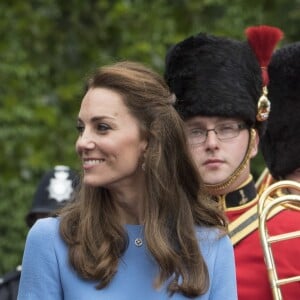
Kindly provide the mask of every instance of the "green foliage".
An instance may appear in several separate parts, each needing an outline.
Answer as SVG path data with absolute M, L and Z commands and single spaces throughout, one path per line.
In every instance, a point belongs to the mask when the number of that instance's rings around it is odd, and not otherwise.
M 239 0 L 179 0 L 175 1 L 163 0 L 144 1 L 140 0 L 72 0 L 68 1 L 52 0 L 0 1 L 0 72 L 1 76 L 0 95 L 0 168 L 1 172 L 0 183 L 0 274 L 13 268 L 20 263 L 27 229 L 25 225 L 24 218 L 30 206 L 36 184 L 44 171 L 58 164 L 66 164 L 78 169 L 74 146 L 76 135 L 75 125 L 86 75 L 100 65 L 107 64 L 120 60 L 134 60 L 142 62 L 162 73 L 164 66 L 164 57 L 167 49 L 171 44 L 192 34 L 205 31 L 215 34 L 244 39 L 243 31 L 247 26 L 265 23 L 281 27 L 285 31 L 286 41 L 294 41 L 300 34 L 300 17 L 299 0 L 264 0 L 243 1 Z M 258 175 L 263 168 L 263 161 L 259 158 L 254 165 L 254 172 Z

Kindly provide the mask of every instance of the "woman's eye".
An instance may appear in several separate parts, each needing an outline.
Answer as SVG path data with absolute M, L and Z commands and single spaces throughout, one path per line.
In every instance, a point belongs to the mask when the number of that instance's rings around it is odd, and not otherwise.
M 84 126 L 80 125 L 76 125 L 76 128 L 79 133 L 82 133 L 84 129 Z
M 108 131 L 111 127 L 106 124 L 100 123 L 102 124 L 98 124 L 97 126 L 97 130 L 103 132 Z

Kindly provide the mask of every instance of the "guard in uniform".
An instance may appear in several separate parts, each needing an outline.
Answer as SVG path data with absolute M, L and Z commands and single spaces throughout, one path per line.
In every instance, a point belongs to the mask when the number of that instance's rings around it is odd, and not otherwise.
M 269 92 L 272 108 L 268 122 L 266 132 L 261 141 L 261 149 L 267 166 L 271 174 L 275 180 L 286 179 L 294 180 L 300 182 L 300 83 L 300 41 L 283 47 L 275 52 L 272 58 L 269 68 L 270 83 L 269 84 Z
M 270 107 L 267 97 L 267 90 L 268 78 L 267 67 L 276 43 L 282 38 L 282 33 L 279 29 L 266 26 L 259 26 L 247 32 L 248 39 L 244 42 L 203 33 L 187 38 L 174 46 L 167 52 L 166 61 L 165 78 L 171 90 L 176 96 L 175 107 L 185 121 L 187 129 L 187 136 L 191 151 L 207 190 L 225 211 L 229 221 L 229 233 L 234 245 L 236 264 L 238 295 L 238 300 L 255 299 L 269 300 L 273 299 L 258 231 L 257 205 L 258 197 L 254 182 L 250 172 L 250 159 L 256 155 L 259 140 L 263 135 Z M 300 299 L 299 292 L 293 289 L 284 299 Z M 294 267 L 289 264 L 281 266 L 287 273 Z M 268 51 L 267 55 L 261 55 L 257 48 Z M 259 48 L 253 40 L 253 36 L 259 39 Z M 273 41 L 273 45 L 264 45 L 265 41 Z
M 74 171 L 69 168 L 68 166 L 58 165 L 44 175 L 39 183 L 33 199 L 33 204 L 25 219 L 26 223 L 29 228 L 39 219 L 52 215 L 55 215 L 55 211 L 62 207 L 66 202 L 71 200 L 75 188 L 79 179 Z M 2 277 L 0 277 L 0 300 L 16 300 L 17 298 L 19 283 L 21 272 L 21 266 L 19 266 L 14 270 L 9 272 Z
M 269 94 L 272 108 L 270 114 L 267 128 L 265 134 L 261 140 L 261 148 L 263 156 L 270 173 L 276 182 L 285 179 L 300 182 L 300 73 L 300 41 L 283 47 L 275 52 L 270 63 L 269 68 L 270 83 L 269 84 Z M 279 278 L 286 278 L 300 275 L 300 261 L 298 258 L 300 251 L 300 241 L 298 237 L 287 241 L 276 244 L 272 247 L 273 255 L 277 260 L 277 271 Z M 300 207 L 291 207 L 286 207 L 285 211 L 279 214 L 273 218 L 274 226 L 272 227 L 268 226 L 270 236 L 293 231 L 300 230 Z M 281 287 L 281 292 L 284 299 L 300 299 L 300 281 L 294 283 L 290 283 Z M 276 190 L 278 197 L 287 194 L 300 194 L 299 190 L 287 188 L 283 190 Z M 288 269 L 283 266 L 292 265 L 294 269 Z M 289 292 L 292 288 L 297 292 L 290 294 Z

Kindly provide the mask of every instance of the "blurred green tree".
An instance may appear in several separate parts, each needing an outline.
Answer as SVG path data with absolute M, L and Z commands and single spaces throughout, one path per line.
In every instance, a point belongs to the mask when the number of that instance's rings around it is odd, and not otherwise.
M 254 0 L 250 1 L 236 0 L 152 0 L 72 0 L 66 1 L 54 0 L 0 1 L 0 74 L 1 78 L 0 93 L 0 171 L 0 275 L 20 264 L 27 230 L 24 220 L 24 216 L 30 207 L 35 188 L 43 172 L 51 168 L 56 164 L 67 164 L 78 170 L 78 164 L 74 150 L 76 117 L 82 94 L 84 81 L 87 75 L 98 66 L 121 60 L 134 60 L 143 62 L 163 74 L 165 52 L 170 45 L 192 34 L 205 31 L 215 34 L 244 39 L 244 29 L 248 26 L 264 23 L 280 27 L 285 33 L 285 42 L 295 41 L 300 35 L 300 15 L 299 0 Z M 264 167 L 263 161 L 259 155 L 253 166 L 254 175 L 258 176 Z

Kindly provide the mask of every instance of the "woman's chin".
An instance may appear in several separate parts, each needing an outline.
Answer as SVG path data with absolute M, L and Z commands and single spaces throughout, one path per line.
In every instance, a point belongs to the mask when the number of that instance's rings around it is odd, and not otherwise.
M 92 178 L 83 178 L 83 181 L 84 185 L 91 187 L 99 187 L 103 186 L 103 184 L 96 180 L 90 179 Z

